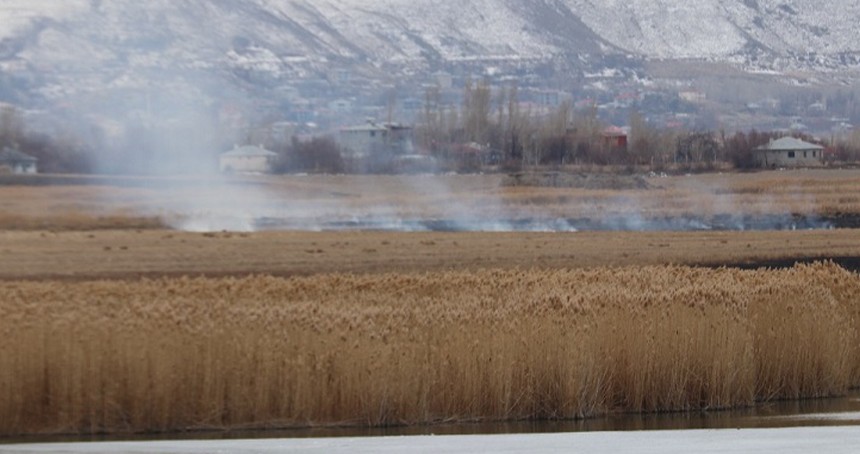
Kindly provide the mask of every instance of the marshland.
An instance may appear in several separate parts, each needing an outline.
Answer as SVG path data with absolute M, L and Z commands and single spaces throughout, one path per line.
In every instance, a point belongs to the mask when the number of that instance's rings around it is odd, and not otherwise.
M 567 420 L 623 413 L 718 411 L 777 400 L 841 396 L 860 385 L 860 277 L 854 272 L 860 247 L 857 230 L 828 227 L 809 230 L 571 231 L 567 232 L 334 230 L 241 231 L 217 228 L 197 232 L 182 225 L 218 222 L 205 200 L 219 200 L 222 193 L 203 184 L 178 185 L 202 210 L 164 210 L 177 186 L 135 180 L 131 183 L 101 182 L 0 186 L 4 227 L 0 239 L 0 411 L 0 435 L 132 433 L 346 426 L 366 427 L 484 421 Z M 445 198 L 396 177 L 261 177 L 236 182 L 241 187 L 270 195 L 261 206 L 273 213 L 300 199 L 313 220 L 379 209 L 380 216 L 438 218 L 450 197 L 461 202 L 463 220 L 476 210 L 552 217 L 580 217 L 582 208 L 605 196 L 608 205 L 587 216 L 610 212 L 647 217 L 736 214 L 851 215 L 860 211 L 851 195 L 856 171 L 820 171 L 649 178 L 650 189 L 589 189 L 504 186 L 496 176 L 419 176 L 447 189 Z M 763 263 L 780 267 L 756 269 Z
M 44 282 L 6 283 L 2 289 L 2 336 L 6 340 L 0 362 L 0 429 L 4 433 L 149 431 L 321 425 L 382 425 L 484 420 L 572 419 L 617 412 L 646 412 L 727 409 L 766 400 L 837 396 L 860 384 L 860 351 L 858 339 L 860 276 L 823 262 L 781 270 L 749 271 L 662 266 L 565 270 L 496 270 L 368 275 L 329 274 L 310 277 L 182 278 L 134 281 Z
M 320 231 L 341 230 L 433 231 L 435 226 L 457 231 L 561 231 L 606 230 L 610 231 L 757 230 L 860 227 L 860 169 L 808 169 L 750 173 L 620 175 L 591 169 L 571 169 L 577 177 L 567 182 L 554 171 L 537 172 L 537 181 L 497 174 L 475 175 L 318 175 L 197 177 L 27 176 L 8 175 L 0 180 L 0 226 L 5 230 L 93 230 L 169 228 L 188 231 L 245 231 L 274 230 Z

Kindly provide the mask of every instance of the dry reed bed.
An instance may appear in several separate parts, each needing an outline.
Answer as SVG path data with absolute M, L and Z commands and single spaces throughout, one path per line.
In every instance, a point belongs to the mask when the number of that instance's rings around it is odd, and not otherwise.
M 7 229 L 51 229 L 156 228 L 187 217 L 190 209 L 205 212 L 224 206 L 225 197 L 236 200 L 244 211 L 261 214 L 286 212 L 311 219 L 350 220 L 356 217 L 451 218 L 481 219 L 487 217 L 506 219 L 526 217 L 605 217 L 635 215 L 645 218 L 682 216 L 820 214 L 860 213 L 860 171 L 845 169 L 820 169 L 778 172 L 740 173 L 720 173 L 647 179 L 652 190 L 610 190 L 500 186 L 504 175 L 423 176 L 347 175 L 274 176 L 220 180 L 200 178 L 142 178 L 134 177 L 92 178 L 91 184 L 72 185 L 74 178 L 59 186 L 0 186 L 0 227 Z
M 0 286 L 0 434 L 51 432 L 123 432 L 235 427 L 282 427 L 321 424 L 374 425 L 479 419 L 574 418 L 615 411 L 654 411 L 711 409 L 750 405 L 758 400 L 836 395 L 860 383 L 860 276 L 827 263 L 782 270 L 749 271 L 662 267 L 575 270 L 479 271 L 371 276 L 331 275 L 286 279 L 270 277 L 64 283 L 17 282 Z
M 168 227 L 161 218 L 154 216 L 140 216 L 124 213 L 118 213 L 107 215 L 91 215 L 79 212 L 75 213 L 69 212 L 57 214 L 43 215 L 37 217 L 24 215 L 7 213 L 0 211 L 0 229 L 7 231 L 74 231 L 163 229 Z

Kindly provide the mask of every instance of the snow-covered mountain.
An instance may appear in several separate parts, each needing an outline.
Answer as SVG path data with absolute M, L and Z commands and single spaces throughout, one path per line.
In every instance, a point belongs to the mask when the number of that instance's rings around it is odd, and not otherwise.
M 860 16 L 860 2 L 838 0 L 567 0 L 565 4 L 579 15 L 587 25 L 613 44 L 630 51 L 650 57 L 669 58 L 727 58 L 755 50 L 776 55 L 805 54 L 811 53 L 826 54 L 851 53 L 860 51 L 860 30 L 855 25 Z
M 860 54 L 860 2 L 839 0 L 282 0 L 3 0 L 0 4 L 0 74 L 27 71 L 37 77 L 56 75 L 58 80 L 43 80 L 42 91 L 63 90 L 69 79 L 116 84 L 144 83 L 145 74 L 165 70 L 249 71 L 273 79 L 294 78 L 339 68 L 382 74 L 426 72 L 447 64 L 476 61 L 556 61 L 574 67 L 580 60 L 612 54 L 644 59 L 704 59 L 758 69 L 838 70 L 857 67 Z
M 498 0 L 473 0 L 468 2 L 387 0 L 368 2 L 352 0 L 186 0 L 179 2 L 167 0 L 132 1 L 116 0 L 105 2 L 85 0 L 4 0 L 0 5 L 0 58 L 20 57 L 35 63 L 110 61 L 129 57 L 139 63 L 154 59 L 187 59 L 185 64 L 207 64 L 238 59 L 230 53 L 240 47 L 262 61 L 267 55 L 274 61 L 346 61 L 382 65 L 392 63 L 474 58 L 479 57 L 539 58 L 557 54 L 560 50 L 595 51 L 594 43 L 600 39 L 588 31 L 567 8 L 553 2 L 533 2 L 528 7 Z
M 217 47 L 235 36 L 247 36 L 281 54 L 321 57 L 369 58 L 382 61 L 436 58 L 454 59 L 488 55 L 534 57 L 604 48 L 606 44 L 645 56 L 665 58 L 729 57 L 752 47 L 779 54 L 816 52 L 822 54 L 860 51 L 860 30 L 855 26 L 860 16 L 860 2 L 837 0 L 528 0 L 471 0 L 467 2 L 448 0 L 155 0 L 144 2 L 127 0 L 5 0 L 0 3 L 0 33 L 8 57 L 10 44 L 29 36 L 37 48 L 60 44 L 51 39 L 62 37 L 65 49 L 77 47 L 83 41 L 94 40 L 98 44 L 138 44 L 160 40 L 189 46 L 207 44 Z M 32 37 L 35 29 L 49 36 Z

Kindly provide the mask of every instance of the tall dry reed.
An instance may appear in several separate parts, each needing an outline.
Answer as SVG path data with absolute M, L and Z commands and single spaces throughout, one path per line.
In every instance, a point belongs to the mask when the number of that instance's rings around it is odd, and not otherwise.
M 325 424 L 375 425 L 476 419 L 575 418 L 615 411 L 653 411 L 711 409 L 749 405 L 758 400 L 834 395 L 860 384 L 860 300 L 860 277 L 829 263 L 783 270 L 751 271 L 663 267 L 548 271 L 487 271 L 365 276 L 333 275 L 288 279 L 276 278 L 168 279 L 134 282 L 4 283 L 0 289 L 0 433 L 156 431 L 234 427 L 280 427 Z

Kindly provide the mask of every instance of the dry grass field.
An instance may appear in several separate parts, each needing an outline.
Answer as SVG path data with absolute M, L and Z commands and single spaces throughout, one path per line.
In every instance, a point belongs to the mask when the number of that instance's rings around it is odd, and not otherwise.
M 697 410 L 745 406 L 760 400 L 837 395 L 860 383 L 860 276 L 830 263 L 749 272 L 720 266 L 836 258 L 860 261 L 860 230 L 643 232 L 550 232 L 223 231 L 203 222 L 212 232 L 183 231 L 193 220 L 239 212 L 242 216 L 340 220 L 363 216 L 386 218 L 587 217 L 632 215 L 637 218 L 734 214 L 860 215 L 860 172 L 847 169 L 650 178 L 650 190 L 602 190 L 502 187 L 499 176 L 353 176 L 263 177 L 229 181 L 142 179 L 107 179 L 69 185 L 65 178 L 36 185 L 0 185 L 0 383 L 0 434 L 127 432 L 322 425 L 386 425 L 448 421 L 586 417 L 607 412 Z
M 41 185 L 0 185 L 0 279 L 52 279 L 128 278 L 144 276 L 272 274 L 286 276 L 334 272 L 375 272 L 530 267 L 556 268 L 669 264 L 714 265 L 811 258 L 860 257 L 860 235 L 854 230 L 773 231 L 743 232 L 721 231 L 677 232 L 473 233 L 307 232 L 296 231 L 242 232 L 189 233 L 165 227 L 181 227 L 188 218 L 236 211 L 249 218 L 270 215 L 312 222 L 317 219 L 340 220 L 360 216 L 488 219 L 494 217 L 541 216 L 594 217 L 633 214 L 637 218 L 735 213 L 860 214 L 860 171 L 823 169 L 745 174 L 726 173 L 648 179 L 651 189 L 618 191 L 553 188 L 502 187 L 499 175 L 445 176 L 302 176 L 237 178 L 227 182 L 208 179 L 92 178 L 85 184 L 69 185 L 71 178 L 48 179 Z
M 809 215 L 860 214 L 860 170 L 822 169 L 767 172 L 745 174 L 731 173 L 647 178 L 649 189 L 623 190 L 598 190 L 559 188 L 503 187 L 501 175 L 426 176 L 422 175 L 386 176 L 325 176 L 244 177 L 225 179 L 201 178 L 91 178 L 72 186 L 69 179 L 57 179 L 56 184 L 24 185 L 0 184 L 0 229 L 84 230 L 88 229 L 182 227 L 191 217 L 229 214 L 250 217 L 275 216 L 310 222 L 318 220 L 349 220 L 361 216 L 444 219 L 467 217 L 476 219 L 537 217 L 554 218 L 599 218 L 632 216 L 645 219 L 658 217 L 734 215 Z
M 14 282 L 0 288 L 0 434 L 129 432 L 344 424 L 377 425 L 458 421 L 585 417 L 615 411 L 659 411 L 714 409 L 749 405 L 758 400 L 837 395 L 860 383 L 860 304 L 860 277 L 832 265 L 820 264 L 778 271 L 717 270 L 670 267 L 569 270 L 499 270 L 353 276 L 341 274 L 308 277 L 188 278 L 133 281 Z
M 146 277 L 279 275 L 300 276 L 328 273 L 377 274 L 387 272 L 414 272 L 460 270 L 535 268 L 554 269 L 666 264 L 719 266 L 844 257 L 860 257 L 860 230 L 843 230 L 731 232 L 618 232 L 518 233 L 421 232 L 409 233 L 371 232 L 311 232 L 197 233 L 156 230 L 127 230 L 68 232 L 14 231 L 0 232 L 0 280 L 61 280 L 124 279 Z

